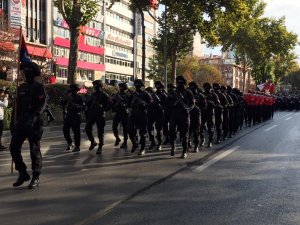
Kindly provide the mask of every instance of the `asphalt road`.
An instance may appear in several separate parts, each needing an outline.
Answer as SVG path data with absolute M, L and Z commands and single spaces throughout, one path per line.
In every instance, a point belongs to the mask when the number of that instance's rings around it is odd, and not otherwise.
M 250 128 L 246 128 L 232 139 L 215 146 L 211 149 L 204 149 L 196 154 L 191 152 L 186 160 L 179 159 L 180 154 L 173 158 L 169 156 L 169 149 L 166 145 L 161 152 L 149 152 L 143 157 L 116 148 L 112 145 L 113 139 L 111 132 L 106 133 L 106 143 L 103 156 L 97 156 L 94 151 L 88 152 L 87 148 L 89 143 L 85 141 L 79 154 L 65 152 L 65 143 L 62 137 L 45 139 L 43 143 L 44 169 L 41 178 L 41 186 L 36 190 L 28 190 L 26 186 L 14 189 L 11 185 L 16 178 L 17 174 L 10 174 L 10 158 L 8 152 L 0 153 L 0 224 L 27 225 L 86 225 L 111 224 L 115 225 L 156 224 L 160 225 L 177 224 L 231 225 L 256 224 L 285 225 L 300 224 L 299 202 L 300 198 L 298 191 L 300 187 L 299 163 L 300 157 L 300 113 L 294 112 L 279 112 L 272 121 Z M 24 150 L 25 160 L 29 162 L 28 148 L 26 143 Z

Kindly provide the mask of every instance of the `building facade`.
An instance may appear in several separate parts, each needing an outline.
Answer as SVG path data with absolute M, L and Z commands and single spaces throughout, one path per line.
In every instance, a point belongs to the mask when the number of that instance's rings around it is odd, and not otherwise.
M 82 83 L 89 86 L 93 80 L 100 79 L 108 83 L 115 81 L 132 81 L 136 78 L 141 78 L 142 58 L 142 43 L 140 17 L 138 13 L 132 12 L 129 8 L 129 0 L 121 0 L 108 9 L 106 1 L 99 1 L 99 11 L 96 17 L 90 22 L 81 28 L 81 34 L 79 40 L 79 54 L 76 78 L 78 83 Z M 10 15 L 10 23 L 18 26 L 22 25 L 24 34 L 26 34 L 26 39 L 29 55 L 38 61 L 49 63 L 49 71 L 55 75 L 58 82 L 66 83 L 68 71 L 67 72 L 70 43 L 70 36 L 67 23 L 54 5 L 53 1 L 41 0 L 0 0 L 0 8 L 9 13 L 14 6 L 20 6 L 20 11 Z M 146 69 L 149 69 L 148 62 L 150 57 L 153 57 L 154 51 L 150 44 L 150 40 L 157 34 L 158 26 L 154 19 L 149 16 L 145 13 L 146 51 Z M 153 9 L 151 12 L 154 16 L 158 15 L 158 11 Z
M 225 53 L 220 56 L 221 55 L 213 55 L 201 57 L 200 60 L 199 60 L 201 64 L 206 64 L 216 66 L 221 73 L 226 82 L 226 84 L 238 89 L 243 90 L 243 81 L 244 83 L 242 66 L 235 64 L 234 59 L 229 56 L 231 55 Z M 251 76 L 251 71 L 250 69 L 246 72 L 245 79 L 245 91 L 246 91 L 255 87 L 255 83 Z

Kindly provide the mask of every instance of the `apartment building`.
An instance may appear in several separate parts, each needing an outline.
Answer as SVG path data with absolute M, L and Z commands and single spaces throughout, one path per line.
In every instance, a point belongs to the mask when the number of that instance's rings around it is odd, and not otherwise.
M 142 58 L 142 44 L 140 15 L 129 10 L 129 0 L 122 0 L 116 3 L 109 10 L 104 1 L 99 1 L 99 11 L 96 17 L 89 23 L 82 27 L 81 34 L 79 40 L 79 54 L 77 74 L 77 81 L 90 86 L 93 80 L 100 79 L 107 82 L 114 80 L 119 80 L 132 81 L 136 78 L 141 78 Z M 22 26 L 26 38 L 29 54 L 34 60 L 50 62 L 49 70 L 57 76 L 57 81 L 65 83 L 67 79 L 67 72 L 70 43 L 70 36 L 67 23 L 54 5 L 53 1 L 41 0 L 0 0 L 0 7 L 9 14 L 10 24 L 16 28 Z M 158 26 L 154 19 L 145 12 L 146 42 L 146 69 L 149 69 L 148 62 L 150 57 L 153 57 L 154 51 L 149 42 L 157 33 Z M 150 13 L 157 17 L 157 10 L 152 9 Z M 11 9 L 19 8 L 19 11 L 13 12 Z

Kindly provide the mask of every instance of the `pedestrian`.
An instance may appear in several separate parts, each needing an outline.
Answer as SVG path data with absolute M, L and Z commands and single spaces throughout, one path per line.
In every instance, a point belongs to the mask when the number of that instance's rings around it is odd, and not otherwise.
M 69 95 L 64 99 L 62 101 L 63 108 L 65 109 L 65 115 L 63 127 L 63 133 L 68 145 L 66 149 L 67 151 L 72 150 L 72 152 L 79 152 L 80 150 L 81 133 L 80 129 L 81 119 L 81 112 L 82 112 L 84 108 L 84 104 L 83 100 L 79 94 L 78 96 L 78 91 L 80 90 L 79 86 L 76 84 L 71 84 L 68 91 Z M 70 135 L 70 129 L 72 129 L 74 136 L 75 148 L 73 142 L 73 141 Z
M 122 124 L 124 140 L 120 147 L 122 149 L 127 149 L 128 133 L 128 118 L 129 114 L 128 95 L 127 93 L 128 87 L 127 83 L 123 82 L 125 83 L 119 83 L 118 85 L 119 89 L 119 93 L 113 99 L 113 110 L 115 114 L 113 118 L 112 128 L 114 135 L 116 139 L 115 144 L 115 146 L 118 146 L 121 141 L 121 139 L 119 136 L 118 127 L 120 123 Z
M 7 80 L 7 70 L 6 66 L 2 66 L 0 73 L 0 80 Z
M 16 117 L 12 127 L 12 136 L 10 144 L 10 150 L 13 161 L 15 164 L 15 168 L 19 173 L 18 180 L 12 185 L 15 187 L 21 186 L 26 181 L 30 180 L 30 176 L 27 171 L 27 167 L 23 160 L 21 152 L 22 145 L 27 138 L 30 146 L 30 152 L 32 164 L 32 178 L 28 188 L 31 189 L 36 188 L 39 184 L 39 177 L 41 173 L 42 165 L 42 157 L 40 149 L 40 142 L 43 132 L 43 126 L 42 115 L 46 105 L 47 98 L 44 86 L 35 80 L 36 77 L 40 76 L 41 72 L 39 66 L 35 63 L 29 62 L 23 64 L 21 67 L 25 77 L 25 82 L 21 84 L 18 88 L 16 100 L 13 115 L 16 109 Z
M 137 79 L 135 80 L 134 81 L 134 85 L 136 90 L 129 96 L 129 102 L 131 109 L 129 116 L 128 125 L 128 131 L 130 139 L 132 143 L 132 148 L 131 153 L 133 153 L 137 150 L 139 146 L 138 143 L 142 144 L 140 150 L 138 154 L 140 155 L 144 155 L 145 153 L 146 137 L 147 131 L 148 109 L 151 102 L 153 101 L 151 97 L 144 89 L 144 84 L 141 79 Z M 139 142 L 138 140 L 137 131 L 139 130 L 140 140 Z
M 195 101 L 194 97 L 191 91 L 187 89 L 187 83 L 186 79 L 182 76 L 176 76 L 176 90 L 172 95 L 170 99 L 172 103 L 171 106 L 170 133 L 171 152 L 171 156 L 175 156 L 175 143 L 177 128 L 181 136 L 182 145 L 183 149 L 182 153 L 181 158 L 187 158 L 188 144 L 189 131 L 190 123 L 190 111 L 193 109 Z
M 98 148 L 96 154 L 102 154 L 102 148 L 104 144 L 104 129 L 106 121 L 105 120 L 105 112 L 109 110 L 110 104 L 110 99 L 108 95 L 103 89 L 103 84 L 101 80 L 94 80 L 93 83 L 94 91 L 91 96 L 87 103 L 88 111 L 87 121 L 85 129 L 87 135 L 89 140 L 91 143 L 89 149 L 90 151 L 94 149 L 97 145 L 97 143 L 94 138 L 92 131 L 93 131 L 93 125 L 96 123 L 98 134 L 99 143 L 98 144 Z
M 0 151 L 5 151 L 7 149 L 4 145 L 3 147 L 2 141 L 2 137 L 4 125 L 3 120 L 4 122 L 4 110 L 8 105 L 8 95 L 5 91 L 4 89 L 0 89 Z

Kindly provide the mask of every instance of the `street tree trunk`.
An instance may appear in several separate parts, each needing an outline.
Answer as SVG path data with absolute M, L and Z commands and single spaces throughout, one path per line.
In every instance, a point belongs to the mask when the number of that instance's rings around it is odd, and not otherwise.
M 246 68 L 246 63 L 244 60 L 243 65 L 243 70 L 242 68 L 243 77 L 243 82 L 242 91 L 244 94 L 245 90 L 246 78 L 246 71 L 247 73 Z
M 68 67 L 68 74 L 67 83 L 70 84 L 74 84 L 76 81 L 76 73 L 78 57 L 78 44 L 80 31 L 80 27 L 79 26 L 77 27 L 70 27 L 70 34 L 71 38 L 70 43 L 69 62 Z
M 144 13 L 142 9 L 143 8 L 139 8 L 139 11 L 141 15 L 141 21 L 142 25 L 141 23 L 142 29 L 142 81 L 145 82 L 146 76 L 146 42 L 145 25 L 145 18 Z
M 171 71 L 171 81 L 174 85 L 176 83 L 176 79 L 177 65 L 177 51 L 175 47 L 174 49 L 172 58 Z

